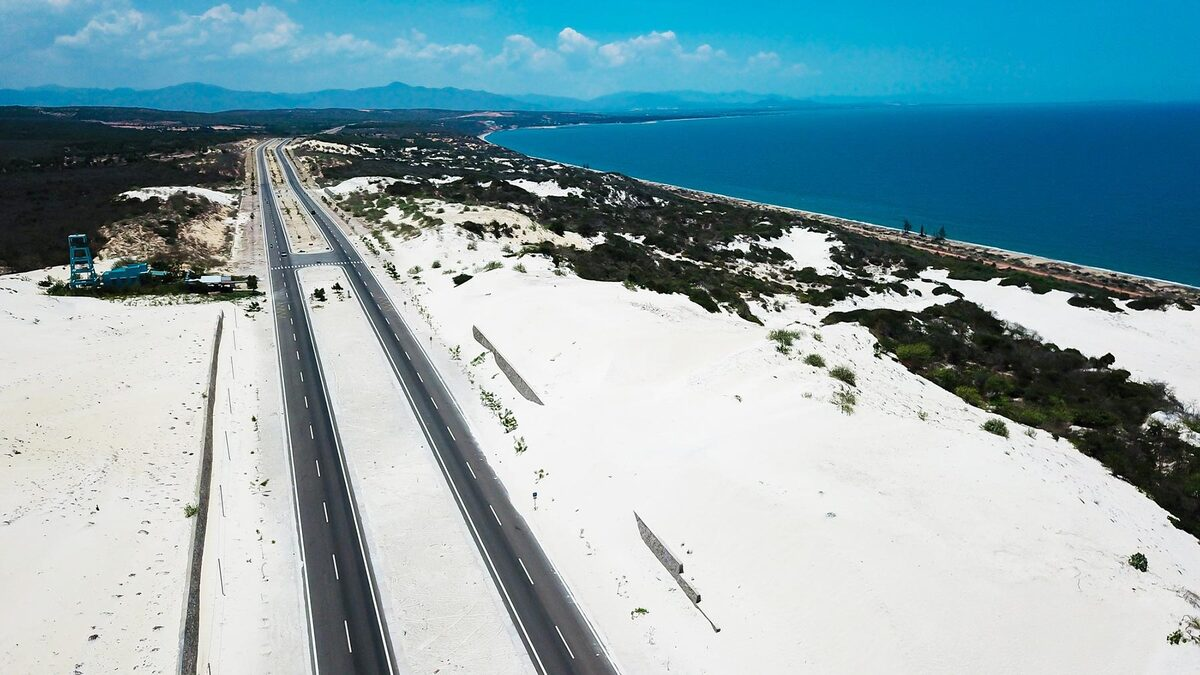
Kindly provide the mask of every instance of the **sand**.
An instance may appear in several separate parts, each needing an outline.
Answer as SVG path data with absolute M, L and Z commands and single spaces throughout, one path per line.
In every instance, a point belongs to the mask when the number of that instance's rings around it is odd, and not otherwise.
M 0 662 L 7 673 L 171 672 L 177 670 L 193 521 L 184 515 L 184 506 L 195 501 L 209 355 L 219 307 L 216 303 L 165 307 L 132 306 L 95 299 L 47 297 L 33 282 L 49 272 L 66 276 L 62 268 L 0 278 L 0 334 L 5 348 L 0 351 L 0 473 L 4 478 L 0 501 L 0 593 L 7 609 L 0 614 Z
M 1072 447 L 1041 432 L 1001 439 L 978 428 L 990 416 L 886 359 L 874 358 L 872 337 L 859 326 L 819 327 L 825 311 L 794 303 L 760 327 L 726 314 L 709 314 L 685 299 L 556 275 L 547 260 L 526 256 L 520 273 L 495 239 L 480 240 L 444 225 L 395 242 L 389 257 L 398 269 L 424 268 L 418 279 L 388 282 L 397 301 L 408 301 L 411 322 L 434 338 L 434 356 L 510 493 L 626 672 L 1188 672 L 1200 668 L 1200 650 L 1169 645 L 1165 638 L 1193 608 L 1181 591 L 1200 587 L 1200 550 L 1195 539 L 1170 525 L 1165 511 Z M 634 509 L 676 549 L 719 635 L 690 603 L 637 537 Z M 830 400 L 841 385 L 799 358 L 813 351 L 858 373 L 856 412 L 844 415 Z M 543 408 L 523 399 L 496 368 L 471 337 L 472 325 L 481 328 L 546 403 Z M 1189 374 L 1172 370 L 1170 363 L 1192 359 L 1185 343 L 1174 342 L 1143 358 L 1183 391 Z M 807 266 L 832 266 L 824 238 L 801 233 L 788 238 Z M 478 401 L 480 388 L 496 393 L 520 425 L 510 436 Z M 804 333 L 790 357 L 777 353 L 765 333 L 787 325 Z M 916 307 L 931 302 L 932 282 L 916 282 L 924 298 L 886 296 L 878 301 Z M 1174 313 L 1137 313 L 1123 320 L 1147 326 L 1178 321 Z M 1065 325 L 1062 346 L 1085 340 L 1086 325 Z M 1022 290 L 1005 311 L 1033 308 L 1040 299 Z M 1150 572 L 1140 574 L 1125 562 L 1137 550 L 1150 558 Z M 465 271 L 478 276 L 456 288 L 449 276 Z M 513 453 L 513 436 L 525 437 L 529 451 Z M 481 271 L 489 260 L 505 260 L 505 269 Z M 540 493 L 536 512 L 527 494 Z

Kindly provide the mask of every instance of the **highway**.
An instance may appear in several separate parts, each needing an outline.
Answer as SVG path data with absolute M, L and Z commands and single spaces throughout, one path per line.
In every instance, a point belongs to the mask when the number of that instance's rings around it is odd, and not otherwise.
M 431 449 L 535 669 L 539 674 L 609 674 L 617 672 L 601 643 L 517 510 L 512 506 L 504 486 L 494 474 L 449 391 L 386 292 L 328 210 L 305 190 L 285 152 L 277 145 L 273 150 L 290 188 L 333 249 L 327 253 L 294 256 L 282 263 L 277 248 L 269 253 L 273 289 L 284 288 L 290 293 L 282 302 L 301 304 L 293 269 L 308 264 L 343 265 L 354 293 L 371 325 Z M 355 609 L 343 604 L 352 636 L 362 632 L 362 647 L 373 659 L 362 672 L 377 672 L 392 651 L 380 635 L 384 625 L 370 582 L 370 563 L 365 557 L 356 564 L 354 581 L 348 585 L 343 571 L 340 600 L 362 603 Z M 308 367 L 303 349 L 291 356 L 292 317 L 298 342 L 307 345 L 315 365 L 319 363 L 307 323 L 289 312 L 288 320 L 279 323 L 283 370 Z M 329 419 L 328 434 L 309 439 L 324 448 L 323 461 L 336 462 L 340 451 L 326 445 L 336 442 L 336 428 L 322 391 L 316 391 L 321 398 L 320 417 Z M 303 501 L 325 499 L 312 487 L 298 490 L 302 523 L 315 508 Z M 353 498 L 346 492 L 339 529 L 353 527 Z M 315 572 L 308 573 L 315 625 L 332 621 L 331 615 L 318 620 Z M 286 236 L 278 238 L 278 213 L 266 238 L 270 245 L 286 247 Z M 313 630 L 319 656 L 328 648 L 323 642 L 324 628 Z M 291 384 L 321 390 L 321 385 L 306 381 Z M 296 473 L 304 473 L 303 459 L 296 453 Z M 332 591 L 322 590 L 322 602 L 333 602 Z M 335 545 L 340 539 L 327 530 L 323 533 Z M 271 187 L 267 181 L 263 185 L 264 204 Z M 373 627 L 368 620 L 374 614 L 379 621 Z M 293 390 L 285 374 L 285 390 Z M 360 648 L 356 642 L 354 656 L 357 662 Z M 317 555 L 309 551 L 306 558 L 314 561 Z
M 273 310 L 283 402 L 285 437 L 290 454 L 304 581 L 311 663 L 314 673 L 392 674 L 396 669 L 354 498 L 344 467 L 341 444 L 322 375 L 318 353 L 310 331 L 306 308 L 295 272 L 287 267 L 291 256 L 266 162 L 265 143 L 255 147 L 264 240 L 267 254 L 270 306 Z

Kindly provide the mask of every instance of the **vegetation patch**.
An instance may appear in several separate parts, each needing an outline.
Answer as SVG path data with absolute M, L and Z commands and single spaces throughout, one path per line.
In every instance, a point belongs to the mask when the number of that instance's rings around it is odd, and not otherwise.
M 932 358 L 902 360 L 906 367 L 970 403 L 1010 420 L 1069 439 L 1080 451 L 1099 460 L 1115 474 L 1143 490 L 1173 516 L 1173 524 L 1200 537 L 1200 450 L 1182 439 L 1178 429 L 1149 418 L 1159 410 L 1187 418 L 1187 411 L 1163 384 L 1135 382 L 1127 371 L 1111 368 L 1115 360 L 1111 355 L 1093 358 L 1043 342 L 1020 327 L 1004 323 L 975 304 L 961 300 L 928 308 L 918 313 L 881 309 L 834 313 L 825 318 L 826 323 L 857 322 L 870 329 L 883 349 L 897 355 L 901 345 L 929 344 Z
M 783 354 L 789 354 L 795 341 L 801 337 L 800 331 L 782 329 L 773 330 L 768 333 L 768 339 L 776 344 L 776 350 Z

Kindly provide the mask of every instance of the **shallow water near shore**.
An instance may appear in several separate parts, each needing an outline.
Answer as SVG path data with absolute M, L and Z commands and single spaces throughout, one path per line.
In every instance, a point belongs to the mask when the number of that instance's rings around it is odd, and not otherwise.
M 1200 103 L 1151 105 L 1113 104 L 1043 106 L 882 106 L 863 108 L 829 107 L 790 113 L 644 124 L 598 125 L 504 131 L 489 135 L 490 141 L 529 155 L 762 202 L 814 211 L 899 228 L 905 219 L 933 234 L 943 226 L 950 238 L 1200 286 Z

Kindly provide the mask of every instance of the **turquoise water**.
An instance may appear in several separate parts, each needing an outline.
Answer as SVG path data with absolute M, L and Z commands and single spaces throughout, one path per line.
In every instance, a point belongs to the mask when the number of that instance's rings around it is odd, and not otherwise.
M 506 131 L 493 134 L 488 140 L 529 155 L 737 197 L 899 227 L 905 218 L 933 233 L 945 226 L 948 237 L 1200 286 L 1200 104 L 1112 105 L 1019 107 L 945 106 L 833 108 L 783 114 L 624 125 L 600 125 Z

